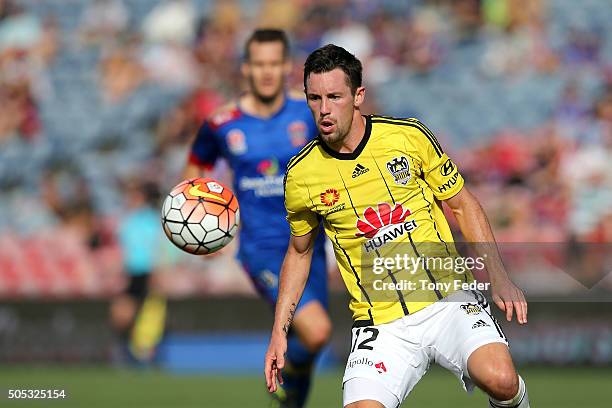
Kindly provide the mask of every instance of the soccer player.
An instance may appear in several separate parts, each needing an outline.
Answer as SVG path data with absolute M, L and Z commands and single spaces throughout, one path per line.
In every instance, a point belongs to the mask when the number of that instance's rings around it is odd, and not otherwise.
M 238 256 L 260 295 L 273 306 L 278 293 L 279 274 L 290 233 L 285 220 L 286 215 L 283 200 L 283 174 L 290 158 L 319 133 L 302 93 L 292 94 L 286 90 L 285 79 L 291 70 L 287 36 L 281 30 L 261 29 L 255 31 L 246 43 L 242 73 L 248 81 L 250 91 L 239 98 L 236 102 L 222 108 L 202 125 L 192 147 L 188 165 L 185 172 L 186 177 L 200 177 L 202 167 L 210 169 L 218 158 L 224 157 L 233 171 L 235 192 L 240 203 L 241 215 L 240 246 Z M 327 313 L 327 277 L 324 248 L 324 235 L 313 232 L 313 255 L 309 278 L 305 285 L 303 297 L 293 307 L 293 322 L 288 324 L 287 377 L 282 389 L 275 396 L 283 406 L 302 407 L 307 397 L 313 363 L 317 354 L 327 342 L 331 331 L 331 323 Z
M 361 115 L 360 108 L 366 95 L 361 83 L 362 66 L 358 59 L 341 47 L 329 44 L 313 52 L 305 62 L 304 84 L 307 101 L 321 134 L 289 162 L 285 177 L 285 203 L 292 235 L 281 271 L 281 281 L 270 345 L 265 360 L 265 375 L 268 388 L 272 393 L 282 381 L 281 370 L 285 365 L 286 327 L 291 321 L 309 270 L 315 232 L 321 220 L 332 243 L 342 277 L 352 298 L 350 304 L 354 321 L 350 353 L 343 380 L 343 406 L 353 408 L 398 407 L 426 372 L 431 363 L 435 362 L 456 374 L 468 391 L 476 385 L 488 394 L 491 407 L 529 407 L 525 383 L 516 372 L 508 348 L 507 341 L 481 292 L 443 285 L 469 282 L 471 273 L 460 274 L 424 263 L 414 274 L 413 282 L 425 282 L 427 286 L 378 292 L 373 276 L 385 277 L 385 283 L 394 283 L 405 271 L 398 268 L 379 275 L 367 270 L 368 256 L 403 250 L 421 259 L 430 254 L 419 253 L 427 244 L 450 255 L 455 252 L 452 235 L 441 206 L 442 200 L 451 208 L 466 239 L 484 245 L 479 250 L 489 275 L 493 299 L 511 321 L 514 311 L 520 324 L 527 323 L 527 305 L 522 292 L 509 279 L 501 262 L 487 218 L 477 200 L 464 185 L 463 178 L 431 132 L 418 120 Z

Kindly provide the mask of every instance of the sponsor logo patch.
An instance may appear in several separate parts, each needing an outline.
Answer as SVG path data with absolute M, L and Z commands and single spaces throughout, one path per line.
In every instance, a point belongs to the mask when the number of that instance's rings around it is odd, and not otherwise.
M 230 152 L 236 155 L 240 155 L 246 153 L 247 147 L 245 138 L 245 134 L 239 129 L 233 129 L 228 132 L 226 137 L 228 148 Z
M 257 166 L 257 171 L 261 174 L 265 176 L 276 176 L 279 172 L 279 164 L 277 158 L 270 158 L 272 159 L 262 160 Z
M 404 209 L 402 205 L 398 203 L 393 207 L 387 203 L 381 203 L 375 208 L 369 207 L 363 212 L 363 219 L 357 219 L 356 227 L 360 231 L 355 234 L 358 237 L 364 237 L 369 239 L 364 244 L 365 251 L 369 252 L 378 248 L 385 244 L 394 240 L 413 231 L 418 226 L 414 220 L 406 220 L 411 213 L 410 209 Z
M 346 204 L 345 203 L 341 203 L 328 209 L 321 212 L 322 215 L 327 216 L 332 214 L 343 210 L 346 208 Z
M 339 193 L 336 189 L 330 188 L 323 191 L 325 192 L 320 193 L 320 197 L 321 203 L 322 203 L 327 206 L 330 207 L 337 203 L 340 197 Z
M 238 188 L 242 191 L 252 191 L 256 197 L 282 197 L 284 193 L 283 184 L 284 175 L 277 175 L 275 176 L 243 177 L 238 180 Z
M 375 368 L 376 368 L 379 374 L 381 374 L 387 372 L 387 370 L 384 364 L 385 363 L 381 361 L 381 362 L 375 364 Z
M 297 120 L 290 123 L 287 128 L 289 136 L 292 146 L 296 147 L 300 147 L 305 145 L 307 141 L 307 127 L 305 123 L 301 120 Z
M 350 360 L 347 364 L 347 368 L 352 368 L 358 365 L 374 366 L 374 365 L 373 361 L 372 361 L 366 357 L 361 357 L 363 358 L 359 358 L 352 360 Z
M 452 188 L 456 183 L 458 179 L 459 173 L 457 172 L 446 182 L 440 186 L 438 188 L 439 192 L 442 193 Z
M 454 171 L 455 167 L 451 159 L 448 159 L 444 164 L 444 165 L 440 167 L 440 171 L 443 176 L 449 176 Z

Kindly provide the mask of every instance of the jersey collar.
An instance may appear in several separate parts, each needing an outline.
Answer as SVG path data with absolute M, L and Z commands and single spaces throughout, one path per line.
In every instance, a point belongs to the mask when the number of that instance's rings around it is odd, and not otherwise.
M 357 147 L 353 152 L 347 153 L 341 153 L 334 150 L 329 147 L 323 140 L 319 135 L 318 137 L 321 143 L 322 148 L 326 153 L 335 158 L 341 160 L 354 160 L 358 158 L 361 153 L 364 149 L 370 137 L 371 131 L 371 115 L 363 115 L 366 120 L 364 136 Z
M 241 104 L 240 106 L 239 99 L 236 105 L 241 115 L 247 117 L 252 118 L 258 120 L 265 121 L 273 119 L 279 116 L 285 110 L 289 103 L 288 94 L 286 91 L 283 93 L 284 99 L 283 103 L 280 108 L 271 115 L 267 117 L 260 116 L 249 113 L 242 109 Z

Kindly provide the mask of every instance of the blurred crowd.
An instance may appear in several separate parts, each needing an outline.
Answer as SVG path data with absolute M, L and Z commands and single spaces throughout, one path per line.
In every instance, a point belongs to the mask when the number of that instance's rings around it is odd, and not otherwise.
M 244 40 L 254 27 L 281 27 L 290 33 L 295 63 L 290 79 L 291 86 L 301 89 L 301 66 L 307 54 L 322 44 L 333 42 L 353 51 L 364 63 L 368 102 L 364 112 L 418 117 L 437 134 L 486 208 L 499 242 L 612 242 L 612 173 L 606 169 L 612 157 L 612 9 L 606 0 L 419 0 L 398 2 L 389 0 L 96 0 L 90 1 L 0 0 L 0 240 L 35 240 L 46 235 L 80 241 L 89 253 L 118 248 L 117 229 L 128 210 L 123 186 L 136 181 L 164 192 L 179 181 L 188 146 L 203 119 L 244 89 L 239 70 Z M 207 278 L 197 277 L 207 289 L 248 288 L 248 283 L 236 275 L 219 272 L 219 260 L 204 262 L 179 255 L 162 239 L 159 265 L 197 269 L 216 263 Z M 13 265 L 15 253 L 0 249 L 0 266 Z M 181 289 L 198 287 L 174 280 Z

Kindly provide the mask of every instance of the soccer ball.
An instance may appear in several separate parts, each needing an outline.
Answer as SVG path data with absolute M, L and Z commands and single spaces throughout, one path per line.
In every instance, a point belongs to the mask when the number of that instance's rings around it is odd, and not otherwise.
M 192 178 L 184 181 L 175 186 L 164 201 L 162 209 L 162 225 L 165 233 L 172 243 L 181 249 L 192 254 L 202 255 L 212 253 L 224 247 L 233 239 L 238 229 L 240 216 L 238 201 L 231 190 L 218 181 L 208 178 Z

